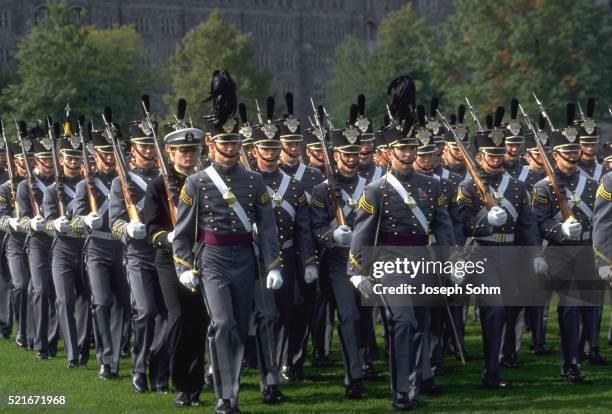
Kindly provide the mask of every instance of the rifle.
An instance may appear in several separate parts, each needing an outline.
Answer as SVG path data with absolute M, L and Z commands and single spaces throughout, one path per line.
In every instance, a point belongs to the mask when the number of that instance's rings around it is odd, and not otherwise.
M 552 133 L 556 130 L 549 117 L 543 105 L 533 91 L 532 93 L 538 106 L 540 112 L 546 120 L 549 125 Z
M 102 115 L 105 126 L 105 131 L 112 144 L 117 166 L 117 170 L 127 212 L 130 221 L 140 220 L 139 213 L 131 197 L 128 179 L 128 165 L 126 162 L 123 151 L 119 143 L 115 132 L 115 128 L 112 124 L 112 110 L 110 106 L 106 106 Z
M 547 176 L 552 189 L 553 194 L 558 202 L 559 207 L 564 219 L 575 218 L 572 210 L 569 206 L 559 187 L 555 177 L 554 169 L 550 160 L 539 138 L 536 130 L 522 106 L 519 103 L 519 108 L 528 127 L 534 135 L 534 140 L 536 144 L 542 160 L 542 164 Z
M 479 193 L 484 206 L 489 209 L 493 207 L 498 206 L 498 202 L 487 186 L 484 183 L 478 174 L 476 163 L 471 157 L 468 151 L 456 134 L 442 113 L 438 109 L 437 112 L 440 117 L 445 127 L 445 128 L 451 132 L 458 148 L 459 148 L 462 155 L 468 171 L 476 188 Z
M 581 106 L 581 105 L 578 101 L 577 104 L 580 113 L 581 119 L 584 122 L 586 118 Z
M 263 121 L 261 111 L 259 106 L 258 101 L 259 100 L 255 99 L 256 108 L 258 117 L 258 120 L 260 124 L 263 124 Z
M 244 137 L 249 139 L 252 134 L 252 129 L 248 122 L 246 110 L 246 106 L 244 103 L 240 103 L 238 106 L 241 122 L 243 126 L 241 127 L 240 132 L 242 136 L 246 136 Z M 251 165 L 249 161 L 248 155 L 245 149 L 241 143 L 239 148 L 240 160 L 245 170 L 250 171 L 252 170 Z
M 481 124 L 478 118 L 477 113 L 472 106 L 469 101 L 467 97 L 465 97 L 465 100 L 466 102 L 472 118 L 473 120 L 476 124 L 478 128 L 478 132 L 483 132 L 483 129 Z
M 321 148 L 323 155 L 324 172 L 328 182 L 330 190 L 329 192 L 331 201 L 331 206 L 335 216 L 338 226 L 342 225 L 346 225 L 346 221 L 338 199 L 339 186 L 331 165 L 331 160 L 325 140 L 325 131 L 322 125 L 322 121 L 324 117 L 325 111 L 322 105 L 315 107 L 312 97 L 310 99 L 314 113 L 314 117 L 316 128 L 320 134 L 316 134 L 321 142 Z
M 97 214 L 98 209 L 97 202 L 96 198 L 94 194 L 93 174 L 91 166 L 89 160 L 88 152 L 84 137 L 83 130 L 83 125 L 85 118 L 84 116 L 80 116 L 77 121 L 77 132 L 79 136 L 82 148 L 82 161 L 86 187 L 87 194 L 90 207 L 92 213 Z M 93 127 L 90 122 L 89 126 Z
M 3 122 L 0 118 L 0 128 L 5 146 L 5 150 L 7 161 L 7 171 L 9 179 L 9 188 L 10 194 L 15 205 L 15 214 L 18 219 L 19 215 L 18 209 L 16 201 L 15 203 L 16 198 L 15 173 L 13 169 L 14 167 L 14 158 L 10 150 L 7 138 L 6 138 L 4 126 Z M 27 162 L 27 158 L 26 160 L 23 162 Z
M 28 188 L 28 194 L 34 217 L 40 216 L 40 209 L 34 195 L 34 184 L 33 175 L 30 166 L 28 162 L 27 152 L 25 148 L 24 141 L 27 131 L 26 123 L 23 121 L 19 121 L 19 124 L 15 119 L 15 123 L 17 132 L 17 136 L 19 140 L 23 157 L 24 159 L 24 164 L 26 172 L 26 181 Z
M 58 201 L 59 216 L 64 218 L 66 214 L 65 205 L 63 199 L 63 172 L 60 168 L 58 161 L 57 141 L 60 135 L 60 126 L 58 122 L 52 123 L 51 117 L 47 117 L 47 125 L 49 138 L 51 141 L 51 148 L 54 174 L 56 182 L 55 190 Z
M 148 126 L 152 132 L 156 150 L 158 163 L 162 177 L 166 194 L 166 200 L 167 200 L 170 213 L 170 217 L 173 227 L 176 223 L 177 219 L 177 208 L 172 195 L 177 193 L 176 185 L 170 174 L 170 162 L 162 144 L 157 136 L 150 114 L 150 101 L 148 95 L 143 95 L 141 99 L 145 120 L 148 124 Z M 184 107 L 183 109 L 183 117 L 184 115 Z M 179 105 L 182 103 L 179 100 Z

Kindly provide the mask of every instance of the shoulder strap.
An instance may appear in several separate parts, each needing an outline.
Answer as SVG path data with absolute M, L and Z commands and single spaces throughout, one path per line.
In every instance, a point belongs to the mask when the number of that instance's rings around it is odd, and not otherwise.
M 229 193 L 229 189 L 221 177 L 215 169 L 213 165 L 207 167 L 204 171 L 211 179 L 211 180 L 223 197 L 228 193 Z M 242 224 L 245 228 L 247 232 L 251 232 L 253 228 L 251 224 L 245 211 L 237 199 L 230 206 L 236 214 Z

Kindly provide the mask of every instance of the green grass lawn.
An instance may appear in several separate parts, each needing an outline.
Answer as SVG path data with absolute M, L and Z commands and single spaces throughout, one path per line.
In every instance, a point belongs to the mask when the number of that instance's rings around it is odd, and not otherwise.
M 479 323 L 468 320 L 466 343 L 477 359 L 463 366 L 449 356 L 445 365 L 453 371 L 438 380 L 444 392 L 441 396 L 420 398 L 426 404 L 418 412 L 480 413 L 509 412 L 612 413 L 612 365 L 602 367 L 583 364 L 583 372 L 588 380 L 586 384 L 572 385 L 559 378 L 559 341 L 556 331 L 556 311 L 551 307 L 553 320 L 549 322 L 547 338 L 550 346 L 557 352 L 547 357 L 536 357 L 528 350 L 526 334 L 520 357 L 524 367 L 515 370 L 505 369 L 504 376 L 515 383 L 511 390 L 493 392 L 479 388 L 482 355 Z M 34 353 L 18 348 L 13 341 L 0 340 L 0 412 L 66 411 L 83 412 L 127 412 L 131 413 L 178 412 L 173 406 L 174 394 L 149 393 L 142 395 L 133 393 L 130 382 L 130 360 L 121 360 L 120 381 L 103 381 L 97 380 L 97 368 L 93 358 L 88 366 L 70 370 L 64 367 L 65 361 L 61 347 L 57 358 L 46 361 L 37 361 Z M 381 376 L 377 380 L 365 382 L 366 394 L 361 401 L 345 401 L 344 394 L 342 366 L 336 342 L 334 357 L 338 362 L 335 368 L 321 369 L 305 368 L 307 381 L 295 384 L 282 384 L 281 388 L 287 399 L 284 403 L 274 406 L 266 406 L 260 402 L 257 371 L 248 369 L 243 372 L 240 406 L 244 413 L 377 413 L 392 412 L 387 367 L 386 362 L 380 361 L 375 365 Z M 60 408 L 39 406 L 7 408 L 7 395 L 65 395 L 68 404 Z M 212 412 L 215 400 L 211 390 L 206 389 L 201 397 L 203 405 L 198 408 L 183 409 L 191 412 Z M 607 344 L 608 311 L 606 310 L 602 330 L 602 353 L 612 361 L 612 350 Z

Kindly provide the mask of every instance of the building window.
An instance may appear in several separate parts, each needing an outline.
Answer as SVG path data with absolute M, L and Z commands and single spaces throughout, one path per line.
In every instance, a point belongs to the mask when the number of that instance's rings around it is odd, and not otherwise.
M 149 33 L 150 27 L 149 20 L 148 18 L 143 16 L 144 17 L 137 17 L 135 21 L 135 28 L 138 33 Z
M 9 12 L 8 10 L 0 10 L 0 29 L 10 29 L 10 25 Z
M 160 20 L 160 27 L 161 33 L 166 34 L 175 34 L 176 32 L 176 19 L 172 17 L 161 17 Z
M 5 49 L 3 48 L 1 49 L 0 50 L 0 64 L 5 65 L 9 64 L 11 60 L 11 52 L 9 49 Z
M 109 15 L 105 15 L 104 17 L 103 15 L 102 22 L 103 28 L 108 29 L 112 28 L 113 26 L 113 16 Z
M 365 25 L 365 38 L 367 42 L 374 42 L 376 39 L 377 27 L 375 23 L 371 21 L 367 21 Z

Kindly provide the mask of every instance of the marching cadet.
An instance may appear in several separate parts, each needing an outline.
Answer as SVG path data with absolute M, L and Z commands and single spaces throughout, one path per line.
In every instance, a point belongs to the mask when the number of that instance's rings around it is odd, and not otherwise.
M 574 123 L 575 107 L 574 103 L 568 103 L 566 109 L 567 126 L 561 131 L 555 131 L 551 137 L 552 154 L 556 164 L 555 171 L 556 183 L 551 183 L 548 177 L 539 181 L 535 186 L 533 197 L 533 209 L 542 235 L 548 242 L 546 253 L 550 276 L 557 282 L 556 289 L 559 295 L 558 315 L 562 355 L 561 376 L 574 383 L 582 383 L 583 377 L 580 368 L 582 353 L 580 346 L 580 324 L 582 311 L 585 299 L 590 302 L 589 308 L 594 307 L 593 298 L 585 297 L 578 284 L 585 278 L 590 281 L 595 273 L 591 234 L 592 226 L 592 214 L 597 186 L 595 181 L 579 173 L 577 166 L 580 156 L 579 131 Z M 564 198 L 559 201 L 555 196 L 552 189 L 555 184 Z M 586 325 L 582 329 L 592 332 L 595 327 Z M 562 211 L 560 205 L 567 207 Z
M 0 264 L 0 338 L 5 339 L 9 338 L 13 328 L 13 311 L 11 295 L 11 277 L 8 271 L 8 266 L 4 266 Z M 8 181 L 9 177 L 6 168 L 9 161 L 7 158 L 7 149 L 3 139 L 0 143 L 0 186 Z M 8 236 L 6 227 L 3 231 L 0 227 L 0 257 L 5 254 Z M 6 197 L 3 202 L 6 203 L 8 199 Z M 3 129 L 0 129 L 1 134 Z M 11 166 L 10 168 L 15 168 Z
M 55 297 L 51 272 L 49 265 L 52 239 L 45 231 L 45 222 L 42 202 L 45 189 L 54 181 L 50 140 L 41 127 L 37 126 L 31 130 L 30 134 L 34 140 L 34 153 L 37 172 L 33 178 L 33 197 L 30 198 L 27 180 L 20 183 L 17 188 L 16 203 L 21 216 L 20 223 L 24 226 L 30 228 L 28 243 L 28 261 L 31 277 L 34 330 L 35 328 L 34 345 L 38 359 L 46 359 L 55 355 L 59 329 L 56 312 Z M 22 120 L 20 124 L 21 131 L 20 135 L 24 137 L 25 124 Z
M 25 348 L 34 343 L 32 318 L 27 315 L 33 310 L 28 304 L 28 295 L 30 280 L 30 274 L 27 268 L 27 261 L 25 257 L 25 245 L 27 229 L 20 225 L 20 215 L 15 203 L 16 190 L 26 175 L 24 156 L 19 145 L 10 143 L 8 148 L 14 159 L 15 171 L 13 182 L 7 181 L 0 186 L 0 228 L 7 233 L 6 250 L 7 263 L 12 283 L 12 298 L 14 309 L 16 334 L 15 343 L 19 346 Z M 27 140 L 24 144 L 30 168 L 34 169 L 34 158 L 31 141 Z
M 239 381 L 244 349 L 254 297 L 254 287 L 258 271 L 260 279 L 266 274 L 266 288 L 276 290 L 282 286 L 278 238 L 274 212 L 267 189 L 260 174 L 246 171 L 238 164 L 240 141 L 238 120 L 233 116 L 236 109 L 236 85 L 227 71 L 214 71 L 209 100 L 213 100 L 214 116 L 205 118 L 205 132 L 210 135 L 208 146 L 213 162 L 208 168 L 187 178 L 180 194 L 173 247 L 174 259 L 179 280 L 189 289 L 195 288 L 202 292 L 211 321 L 208 336 L 213 372 L 215 393 L 218 399 L 215 410 L 216 414 L 239 413 L 238 404 Z M 257 230 L 258 254 L 253 250 L 253 226 Z M 193 247 L 198 240 L 203 248 L 194 254 Z
M 362 379 L 364 362 L 360 351 L 361 345 L 359 299 L 350 283 L 346 270 L 349 254 L 350 241 L 353 235 L 352 227 L 358 200 L 366 184 L 366 179 L 357 174 L 360 150 L 361 152 L 360 131 L 354 126 L 357 115 L 357 106 L 353 104 L 346 129 L 331 130 L 331 139 L 333 154 L 337 169 L 334 179 L 338 183 L 329 183 L 330 178 L 314 188 L 311 203 L 311 214 L 312 228 L 319 247 L 321 265 L 324 270 L 322 274 L 329 278 L 336 304 L 339 318 L 338 331 L 344 363 L 346 392 L 345 396 L 349 399 L 360 399 L 363 391 Z M 331 192 L 342 196 L 336 197 L 338 212 L 334 211 Z M 342 217 L 346 224 L 341 224 L 338 217 Z M 338 188 L 330 187 L 335 184 Z
M 519 102 L 516 98 L 513 98 L 511 102 L 511 120 L 507 125 L 503 125 L 506 129 L 505 145 L 506 151 L 504 158 L 504 170 L 514 178 L 524 183 L 529 172 L 529 167 L 521 162 L 522 160 L 522 150 L 525 143 L 525 137 L 523 133 L 523 126 L 517 118 Z
M 403 108 L 392 102 L 391 109 L 396 120 L 384 130 L 391 157 L 391 170 L 383 177 L 369 184 L 361 197 L 355 223 L 355 233 L 351 242 L 348 269 L 350 280 L 365 298 L 373 295 L 373 281 L 365 273 L 369 267 L 364 251 L 370 246 L 375 246 L 375 241 L 382 246 L 428 246 L 430 235 L 434 236 L 437 244 L 447 247 L 453 243 L 452 225 L 446 209 L 446 201 L 438 181 L 414 171 L 413 167 L 419 142 L 415 137 L 416 127 L 411 108 Z M 421 354 L 429 324 L 428 307 L 411 304 L 399 305 L 389 305 L 383 296 L 382 300 L 389 325 L 391 387 L 394 393 L 393 408 L 404 411 L 417 408 L 420 404 L 416 399 L 422 387 L 434 393 L 433 378 L 428 378 L 427 383 L 423 383 L 423 359 Z M 414 89 L 413 80 L 407 76 L 394 80 L 395 89 Z M 401 95 L 396 92 L 391 95 L 396 102 Z M 413 97 L 411 106 L 415 107 Z
M 491 269 L 491 280 L 496 280 L 504 290 L 512 287 L 513 277 L 510 264 L 518 258 L 513 254 L 500 254 L 500 249 L 490 248 L 517 245 L 534 246 L 538 245 L 536 221 L 529 207 L 527 193 L 523 184 L 504 172 L 503 167 L 504 155 L 506 151 L 504 144 L 505 134 L 502 124 L 504 108 L 498 106 L 495 117 L 494 128 L 477 134 L 475 140 L 480 169 L 480 178 L 487 187 L 492 189 L 492 194 L 497 204 L 486 207 L 478 191 L 473 177 L 461 182 L 457 197 L 459 213 L 469 245 L 483 246 Z M 504 307 L 501 298 L 479 295 L 477 299 L 483 336 L 484 366 L 482 380 L 483 387 L 490 389 L 508 388 L 512 382 L 502 379 L 499 356 L 501 352 L 504 323 L 511 327 L 515 327 L 517 313 L 513 311 L 514 307 Z M 534 270 L 539 273 L 545 271 L 546 262 L 540 257 L 532 259 Z M 486 124 L 491 124 L 489 119 Z
M 58 180 L 47 187 L 43 199 L 43 210 L 49 233 L 55 235 L 51 252 L 51 268 L 56 294 L 56 303 L 68 369 L 86 364 L 89 358 L 90 336 L 92 323 L 90 309 L 91 292 L 84 272 L 82 251 L 84 247 L 83 229 L 78 217 L 74 220 L 74 208 L 77 183 L 83 178 L 81 173 L 82 149 L 79 138 L 71 133 L 69 124 L 62 139 L 58 139 L 60 126 L 56 123 L 53 125 L 58 142 L 54 145 L 59 148 L 59 160 L 62 170 L 58 172 Z
M 604 168 L 608 170 L 612 170 L 612 142 L 611 142 L 604 144 L 602 151 L 602 162 L 604 166 Z
M 376 165 L 386 170 L 388 165 L 390 161 L 388 155 L 388 147 L 386 142 L 384 139 L 384 135 L 381 129 L 375 133 L 375 143 L 376 151 L 374 155 L 374 160 Z M 383 129 L 389 123 L 387 117 Z
M 135 121 L 130 124 L 131 164 L 127 179 L 130 189 L 129 194 L 139 214 L 138 220 L 129 216 L 123 191 L 120 177 L 115 178 L 112 183 L 109 201 L 109 220 L 113 234 L 125 244 L 125 266 L 130 288 L 132 307 L 133 344 L 132 351 L 132 385 L 135 392 L 142 393 L 149 390 L 149 383 L 151 391 L 168 392 L 168 357 L 163 338 L 165 319 L 165 309 L 159 283 L 159 278 L 154 265 L 156 249 L 146 241 L 146 229 L 142 219 L 142 214 L 147 186 L 160 174 L 156 164 L 157 158 L 153 133 L 146 121 Z M 149 372 L 149 382 L 147 379 L 147 367 Z
M 444 167 L 448 170 L 462 177 L 464 180 L 469 178 L 469 173 L 463 159 L 463 155 L 457 146 L 451 131 L 445 131 L 446 145 L 443 155 Z M 455 133 L 465 146 L 468 147 L 468 132 L 461 120 L 458 125 L 454 114 L 450 114 L 450 127 L 454 129 Z M 491 125 L 487 127 L 491 130 Z M 465 109 L 462 104 L 459 108 L 463 107 Z
M 359 174 L 366 179 L 367 183 L 374 181 L 381 177 L 385 171 L 382 167 L 378 166 L 374 163 L 375 141 L 375 134 L 374 134 L 371 120 L 365 117 L 365 96 L 361 93 L 358 97 L 358 117 L 355 125 L 360 131 L 361 150 L 359 156 Z
M 597 191 L 593 211 L 593 247 L 596 257 L 596 261 L 598 268 L 597 272 L 600 278 L 609 283 L 612 279 L 612 172 L 608 172 L 602 179 Z M 610 332 L 608 336 L 610 341 Z
M 324 343 L 315 336 L 324 331 L 318 328 L 320 324 L 325 328 L 326 318 L 326 310 L 325 301 L 319 299 L 320 293 L 318 283 L 305 283 L 304 279 L 300 277 L 296 278 L 297 296 L 291 316 L 288 344 L 283 353 L 283 366 L 280 374 L 288 381 L 303 378 L 303 365 L 307 355 L 307 346 L 310 333 L 313 338 L 313 343 Z M 294 99 L 291 93 L 285 93 L 286 113 L 277 123 L 280 130 L 280 143 L 281 147 L 279 167 L 281 171 L 300 183 L 308 204 L 310 203 L 314 186 L 323 182 L 323 176 L 319 169 L 308 166 L 301 162 L 302 146 L 303 139 L 300 120 L 294 116 Z M 326 353 L 313 350 L 313 366 L 329 366 L 331 361 Z M 302 253 L 298 249 L 297 253 L 299 257 L 296 261 L 296 275 L 304 274 L 303 261 L 301 257 Z
M 296 279 L 303 276 L 306 284 L 310 284 L 318 278 L 309 214 L 308 203 L 301 182 L 284 173 L 279 167 L 278 162 L 282 148 L 280 134 L 284 132 L 292 132 L 282 129 L 290 118 L 273 123 L 274 99 L 270 96 L 267 101 L 266 122 L 255 127 L 253 134 L 254 148 L 252 152 L 257 162 L 257 170 L 262 176 L 268 192 L 273 202 L 281 254 L 281 271 L 283 282 L 282 287 L 274 292 L 264 289 L 259 279 L 256 283 L 255 302 L 255 315 L 257 327 L 257 347 L 260 364 L 262 400 L 266 403 L 279 403 L 283 397 L 278 388 L 278 368 L 284 355 L 288 357 L 288 345 L 292 328 L 292 315 L 299 290 Z M 287 361 L 286 369 L 293 369 L 292 361 Z M 301 262 L 298 267 L 297 260 Z
M 308 165 L 313 168 L 318 169 L 324 175 L 324 163 L 321 143 L 320 132 L 315 128 L 309 128 L 304 131 L 303 138 L 303 142 L 305 146 L 306 150 L 306 154 L 308 158 Z M 325 136 L 327 132 L 323 126 Z
M 122 264 L 123 256 L 121 242 L 111 234 L 108 211 L 111 184 L 117 174 L 112 146 L 101 130 L 90 131 L 91 141 L 87 144 L 89 153 L 93 155 L 95 172 L 89 179 L 81 180 L 76 187 L 74 217 L 79 216 L 82 225 L 88 229 L 89 235 L 85 247 L 85 261 L 91 289 L 97 362 L 100 366 L 98 378 L 102 380 L 117 379 L 124 325 L 130 318 L 129 288 Z M 93 196 L 93 200 L 89 200 L 89 191 Z
M 201 405 L 199 398 L 204 382 L 205 367 L 204 358 L 207 318 L 202 295 L 192 292 L 180 283 L 175 269 L 172 254 L 172 243 L 174 235 L 174 226 L 171 219 L 171 209 L 178 205 L 179 193 L 187 177 L 195 172 L 200 151 L 203 133 L 200 129 L 187 127 L 183 124 L 178 124 L 165 136 L 164 140 L 173 168 L 169 177 L 173 189 L 178 189 L 172 194 L 173 206 L 169 205 L 164 182 L 164 178 L 161 174 L 147 186 L 143 211 L 143 220 L 147 229 L 147 239 L 156 249 L 155 261 L 161 290 L 167 311 L 167 319 L 165 327 L 170 372 L 176 393 L 175 406 L 180 407 Z

